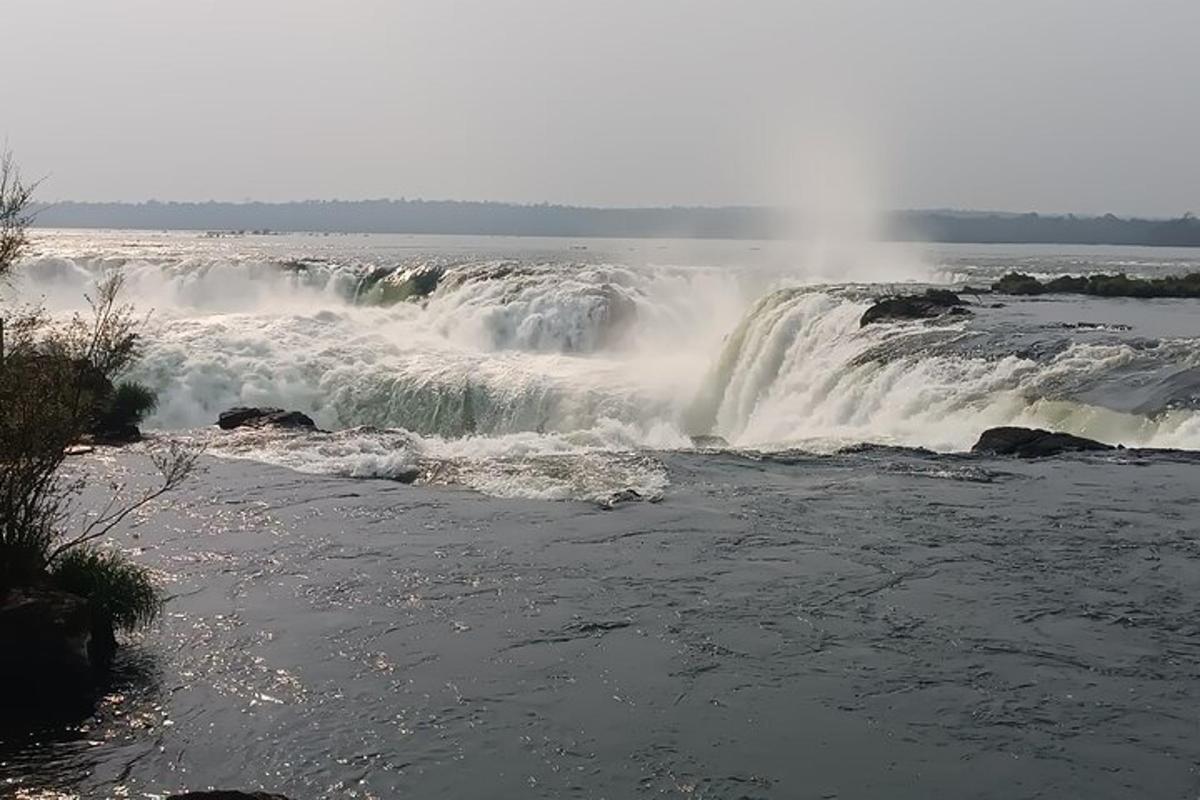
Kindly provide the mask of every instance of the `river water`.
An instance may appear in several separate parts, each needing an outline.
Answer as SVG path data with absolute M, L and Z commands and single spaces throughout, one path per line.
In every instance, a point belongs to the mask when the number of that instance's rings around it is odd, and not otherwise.
M 239 237 L 62 231 L 40 234 L 22 291 L 66 314 L 101 270 L 123 269 L 132 300 L 153 312 L 138 377 L 161 393 L 148 444 L 83 457 L 71 467 L 105 479 L 149 480 L 146 451 L 167 440 L 205 443 L 205 473 L 109 542 L 155 568 L 171 598 L 162 620 L 123 649 L 115 681 L 91 720 L 4 738 L 0 784 L 27 797 L 150 797 L 184 787 L 266 788 L 295 798 L 390 797 L 1189 797 L 1200 791 L 1200 719 L 1191 700 L 1200 664 L 1195 459 L 1186 453 L 1125 451 L 1024 462 L 966 454 L 983 428 L 1031 423 L 1136 447 L 1200 449 L 1200 352 L 1195 301 L 980 297 L 970 318 L 858 328 L 860 313 L 893 284 L 979 286 L 1013 268 L 1041 275 L 1122 270 L 1147 276 L 1200 269 L 1199 255 L 1146 249 L 1010 247 L 795 249 L 768 243 L 601 242 L 393 237 Z M 210 423 L 235 403 L 270 403 L 311 413 L 327 433 L 218 433 Z M 407 301 L 381 290 L 430 273 L 437 279 Z

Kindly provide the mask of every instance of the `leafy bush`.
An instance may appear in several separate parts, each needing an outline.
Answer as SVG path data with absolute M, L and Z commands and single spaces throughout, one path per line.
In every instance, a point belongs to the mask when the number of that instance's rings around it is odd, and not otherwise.
M 127 631 L 132 631 L 152 622 L 161 610 L 162 599 L 148 569 L 133 562 L 117 551 L 86 547 L 76 547 L 62 553 L 50 566 L 49 577 L 57 588 L 75 594 L 88 600 L 94 612 L 109 618 L 115 627 Z
M 158 485 L 132 496 L 123 484 L 113 484 L 111 498 L 74 533 L 69 531 L 74 503 L 84 488 L 84 478 L 63 469 L 69 447 L 103 424 L 121 431 L 136 424 L 154 408 L 155 397 L 146 387 L 131 382 L 113 383 L 140 356 L 140 324 L 131 307 L 121 302 L 122 278 L 118 272 L 104 276 L 88 299 L 92 313 L 65 320 L 51 318 L 43 309 L 10 303 L 4 293 L 26 245 L 27 206 L 32 188 L 22 184 L 8 156 L 0 153 L 0 596 L 13 586 L 52 584 L 88 599 L 99 618 L 109 617 L 116 627 L 131 630 L 155 618 L 162 600 L 147 570 L 127 560 L 121 553 L 94 546 L 136 511 L 179 485 L 194 471 L 200 450 L 174 445 L 152 451 L 151 458 L 161 477 Z
M 29 348 L 11 352 L 0 365 L 0 589 L 35 580 L 43 570 L 48 552 L 66 520 L 71 481 L 63 479 L 58 472 L 65 449 L 79 438 L 78 415 L 74 412 L 73 393 L 67 389 L 73 382 L 74 371 L 61 359 L 44 357 Z
M 1110 297 L 1167 298 L 1200 298 L 1200 272 L 1157 278 L 1132 278 L 1123 273 L 1082 276 L 1061 276 L 1044 283 L 1029 275 L 1013 272 L 1006 275 L 992 285 L 993 291 L 1016 295 L 1036 295 L 1048 293 L 1074 293 Z
M 117 419 L 134 423 L 139 423 L 157 407 L 157 396 L 152 390 L 140 383 L 129 381 L 122 381 L 117 387 L 109 406 L 110 411 Z

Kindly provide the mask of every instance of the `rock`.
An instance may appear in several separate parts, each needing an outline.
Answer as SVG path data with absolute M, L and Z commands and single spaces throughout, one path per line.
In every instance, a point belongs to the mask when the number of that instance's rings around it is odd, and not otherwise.
M 436 290 L 445 274 L 445 265 L 428 264 L 406 269 L 382 268 L 376 269 L 362 278 L 356 292 L 356 302 L 365 305 L 392 305 L 400 302 L 423 300 Z
M 1043 457 L 1066 452 L 1093 451 L 1106 451 L 1115 449 L 1113 446 L 1093 440 L 1064 433 L 1018 427 L 999 427 L 986 430 L 972 449 L 972 452 L 996 455 L 1014 455 L 1025 458 Z
M 961 303 L 960 297 L 955 293 L 948 290 L 931 288 L 926 290 L 924 295 L 920 298 L 946 306 L 956 305 Z
M 289 800 L 284 795 L 261 792 L 244 792 L 233 790 L 210 790 L 208 791 L 197 791 L 168 795 L 166 800 Z
M 927 289 L 923 295 L 898 296 L 885 298 L 868 309 L 860 319 L 860 327 L 879 322 L 884 322 L 936 318 L 947 314 L 964 315 L 972 313 L 961 305 L 961 299 L 954 293 L 947 290 Z
M 297 411 L 286 411 L 282 409 L 270 407 L 236 407 L 220 413 L 217 425 L 224 430 L 229 430 L 244 426 L 258 428 L 269 426 L 292 429 L 316 429 L 315 423 L 309 416 Z
M 287 411 L 264 415 L 243 423 L 253 427 L 260 427 L 269 426 L 293 429 L 316 429 L 316 424 L 312 419 L 301 412 L 295 411 Z
M 1045 291 L 1050 292 L 1073 293 L 1084 293 L 1088 290 L 1089 284 L 1089 280 L 1085 277 L 1062 276 L 1052 280 L 1045 284 Z
M 7 676 L 24 672 L 37 675 L 47 670 L 84 676 L 90 673 L 92 667 L 89 648 L 92 632 L 91 612 L 86 600 L 75 595 L 41 587 L 20 587 L 9 590 L 0 603 L 0 661 L 0 674 Z
M 1031 276 L 1014 272 L 1007 274 L 993 284 L 992 290 L 998 293 L 1014 295 L 1035 295 L 1044 293 L 1046 289 L 1043 284 Z
M 120 445 L 129 444 L 141 441 L 142 435 L 136 424 L 123 424 L 114 426 L 94 428 L 92 432 L 84 436 L 83 440 L 92 444 L 109 445 Z
M 1013 272 L 1005 275 L 992 286 L 994 292 L 1016 295 L 1037 295 L 1049 293 L 1073 293 L 1111 297 L 1166 298 L 1200 298 L 1200 272 L 1156 278 L 1144 278 L 1130 277 L 1123 273 L 1080 276 L 1061 276 L 1045 282 L 1025 274 Z
M 24 586 L 9 589 L 0 600 L 0 705 L 32 708 L 40 714 L 51 714 L 60 709 L 77 707 L 90 701 L 97 673 L 110 662 L 116 643 L 110 620 L 93 614 L 87 599 L 45 586 Z
M 634 489 L 630 488 L 626 488 L 614 492 L 607 496 L 597 501 L 597 505 L 603 510 L 613 510 L 617 504 L 642 500 L 644 495 Z
M 267 407 L 242 407 L 238 406 L 220 413 L 217 424 L 221 428 L 227 430 L 234 429 L 245 424 L 250 420 L 269 414 L 282 413 L 282 409 Z
M 934 451 L 925 448 L 868 442 L 861 442 L 838 448 L 835 452 L 839 455 L 879 455 L 890 458 L 899 455 L 925 458 L 935 455 Z
M 1046 327 L 1068 330 L 1101 330 L 1124 331 L 1132 331 L 1132 326 L 1124 324 L 1114 323 L 1099 323 L 1082 321 L 1074 323 L 1055 323 Z

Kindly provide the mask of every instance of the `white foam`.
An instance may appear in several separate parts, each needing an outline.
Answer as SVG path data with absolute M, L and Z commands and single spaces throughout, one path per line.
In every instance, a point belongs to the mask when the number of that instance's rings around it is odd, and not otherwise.
M 326 433 L 247 429 L 231 431 L 207 430 L 200 435 L 210 454 L 220 457 L 252 460 L 284 467 L 301 472 L 349 477 L 412 480 L 418 471 L 420 448 L 414 436 L 403 431 L 384 431 L 362 428 Z
M 967 450 L 985 428 L 1003 425 L 1045 427 L 1130 446 L 1200 448 L 1200 418 L 1193 410 L 1176 411 L 1152 418 L 1056 398 L 1063 387 L 1082 385 L 1130 362 L 1140 352 L 1131 344 L 1074 344 L 1044 364 L 1016 356 L 995 358 L 919 353 L 887 359 L 863 358 L 869 351 L 893 339 L 924 335 L 929 329 L 921 323 L 859 326 L 859 317 L 868 305 L 823 293 L 780 292 L 762 301 L 736 332 L 693 409 L 693 418 L 707 421 L 712 431 L 738 446 L 761 448 L 797 447 L 826 451 L 858 442 L 919 446 L 942 451 Z
M 1130 445 L 1200 448 L 1200 422 L 1192 410 L 1173 411 L 1152 419 L 1059 399 L 1067 388 L 1123 366 L 1138 354 L 1131 344 L 1075 345 L 1042 364 L 1015 356 L 1001 358 L 919 351 L 886 359 L 865 358 L 874 349 L 929 332 L 922 323 L 859 327 L 866 303 L 847 291 L 799 287 L 841 273 L 842 278 L 906 280 L 928 273 L 917 260 L 882 251 L 831 251 L 797 256 L 806 267 L 795 272 L 701 267 L 474 261 L 435 263 L 446 274 L 429 297 L 384 307 L 355 303 L 360 279 L 383 266 L 364 257 L 284 262 L 264 245 L 176 238 L 123 245 L 73 236 L 54 242 L 26 264 L 23 293 L 42 296 L 53 310 L 78 310 L 86 287 L 107 269 L 123 270 L 132 302 L 153 312 L 145 330 L 145 354 L 132 376 L 158 391 L 160 404 L 148 427 L 171 430 L 203 428 L 233 405 L 269 405 L 305 411 L 335 435 L 234 437 L 214 446 L 223 454 L 334 474 L 401 478 L 423 463 L 453 464 L 459 481 L 505 496 L 595 496 L 609 487 L 568 476 L 557 467 L 575 456 L 580 469 L 600 467 L 597 454 L 688 447 L 690 434 L 718 434 L 738 447 L 828 449 L 864 441 L 963 451 L 988 427 L 1007 423 L 1048 427 Z M 615 460 L 613 486 L 657 492 L 659 469 Z
M 650 455 L 632 452 L 625 447 L 644 438 L 618 422 L 601 426 L 610 436 L 589 442 L 579 438 L 531 434 L 453 439 L 423 438 L 402 430 L 384 430 L 362 427 L 333 432 L 318 432 L 248 429 L 226 431 L 210 428 L 187 435 L 187 440 L 204 442 L 208 453 L 217 457 L 252 460 L 313 474 L 463 485 L 496 497 L 556 500 L 570 499 L 603 502 L 621 492 L 632 490 L 645 499 L 659 498 L 669 483 L 664 466 Z

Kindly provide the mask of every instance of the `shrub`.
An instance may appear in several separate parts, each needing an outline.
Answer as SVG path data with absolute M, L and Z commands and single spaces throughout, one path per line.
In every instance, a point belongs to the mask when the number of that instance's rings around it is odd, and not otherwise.
M 1123 273 L 1082 276 L 1062 276 L 1043 283 L 1034 277 L 1014 272 L 1006 275 L 992 285 L 993 291 L 1016 295 L 1034 295 L 1048 293 L 1077 293 L 1108 297 L 1162 298 L 1200 298 L 1200 272 L 1157 278 L 1132 278 Z
M 94 612 L 110 619 L 115 627 L 128 632 L 147 625 L 156 618 L 162 607 L 161 595 L 148 569 L 133 562 L 117 551 L 86 547 L 76 547 L 62 553 L 50 566 L 49 578 L 57 588 L 80 596 L 88 600 Z
M 146 416 L 152 413 L 157 404 L 157 395 L 147 387 L 137 382 L 123 381 L 103 396 L 98 398 L 92 432 L 98 436 L 117 435 L 136 428 Z
M 1006 294 L 1017 295 L 1033 295 L 1045 293 L 1046 289 L 1044 285 L 1034 277 L 1020 273 L 1013 272 L 1007 274 L 993 284 L 993 291 Z
M 0 153 L 0 596 L 13 586 L 50 584 L 88 599 L 99 618 L 109 617 L 115 626 L 129 631 L 154 619 L 162 602 L 148 571 L 115 551 L 95 548 L 95 544 L 136 511 L 182 483 L 194 470 L 201 450 L 172 445 L 151 452 L 151 459 L 160 474 L 160 484 L 137 495 L 127 494 L 125 485 L 113 484 L 111 498 L 75 533 L 68 532 L 74 503 L 84 487 L 84 478 L 71 476 L 62 469 L 68 447 L 99 426 L 133 427 L 154 408 L 155 396 L 145 387 L 132 382 L 112 383 L 139 357 L 139 324 L 130 306 L 120 302 L 122 279 L 116 272 L 103 278 L 88 299 L 92 313 L 65 321 L 51 319 L 42 309 L 21 307 L 8 303 L 3 291 L 26 245 L 27 209 L 31 188 L 22 184 L 8 156 Z

